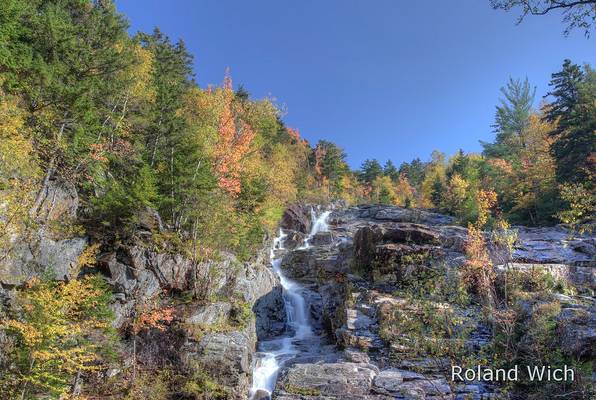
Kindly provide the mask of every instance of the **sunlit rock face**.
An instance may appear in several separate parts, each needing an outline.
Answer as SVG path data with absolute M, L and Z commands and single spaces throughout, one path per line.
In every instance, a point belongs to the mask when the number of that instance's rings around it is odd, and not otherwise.
M 309 313 L 308 320 L 313 336 L 294 341 L 291 353 L 275 359 L 273 399 L 327 398 L 332 399 L 478 399 L 494 397 L 501 391 L 499 385 L 489 382 L 450 382 L 449 377 L 449 358 L 429 355 L 421 356 L 420 345 L 403 339 L 409 334 L 403 321 L 424 319 L 418 304 L 405 294 L 405 288 L 427 281 L 429 272 L 435 281 L 445 282 L 441 290 L 458 284 L 453 280 L 466 262 L 467 228 L 456 225 L 451 217 L 425 211 L 378 205 L 366 205 L 350 208 L 336 208 L 327 217 L 325 230 L 312 235 L 301 233 L 309 223 L 286 222 L 283 234 L 287 246 L 275 253 L 283 277 L 298 285 L 300 294 Z M 572 237 L 561 227 L 535 229 L 516 227 L 518 237 L 507 265 L 499 265 L 499 254 L 493 254 L 498 286 L 505 269 L 523 274 L 539 270 L 568 285 L 577 294 L 594 293 L 594 238 L 588 235 Z M 596 332 L 594 328 L 594 305 L 572 294 L 555 294 L 552 298 L 561 304 L 556 318 L 558 329 L 557 345 L 565 355 L 586 359 L 592 357 Z M 447 298 L 427 302 L 433 313 L 462 322 L 453 326 L 452 336 L 466 331 L 465 340 L 457 345 L 465 352 L 478 352 L 491 341 L 491 327 L 487 325 L 477 304 Z M 293 329 L 280 330 L 280 307 L 270 306 L 269 311 L 272 335 L 264 336 L 263 343 L 271 343 L 271 338 L 292 338 Z M 532 320 L 531 310 L 544 306 L 541 299 L 519 305 L 531 313 L 523 317 Z M 253 399 L 269 398 L 269 390 L 256 389 L 249 392 Z M 287 219 L 309 215 L 309 205 L 301 210 L 294 208 Z M 429 326 L 428 335 L 442 335 L 438 328 Z M 264 367 L 273 359 L 260 358 Z M 263 351 L 273 350 L 265 345 Z

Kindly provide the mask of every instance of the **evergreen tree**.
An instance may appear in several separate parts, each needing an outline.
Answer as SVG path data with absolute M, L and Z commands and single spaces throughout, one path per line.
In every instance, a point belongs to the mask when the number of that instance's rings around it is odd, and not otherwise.
M 168 218 L 172 227 L 179 229 L 181 220 L 181 214 L 178 200 L 188 181 L 188 177 L 193 175 L 193 167 L 197 164 L 194 155 L 196 147 L 189 137 L 190 132 L 186 121 L 179 111 L 184 105 L 186 95 L 192 84 L 192 58 L 182 41 L 173 44 L 168 37 L 156 28 L 152 35 L 140 34 L 141 45 L 152 53 L 154 58 L 153 67 L 152 83 L 155 91 L 155 100 L 147 115 L 148 123 L 145 133 L 146 161 L 156 173 L 158 186 L 158 207 L 164 216 Z
M 554 139 L 551 149 L 557 165 L 557 180 L 561 183 L 572 182 L 570 183 L 593 181 L 595 168 L 593 156 L 596 152 L 596 142 L 594 135 L 596 128 L 596 74 L 588 65 L 582 70 L 578 65 L 572 64 L 570 60 L 565 60 L 561 71 L 553 74 L 550 86 L 554 89 L 546 95 L 554 97 L 554 101 L 548 105 L 545 117 L 547 121 L 552 122 L 558 121 L 558 126 L 551 133 Z
M 391 160 L 387 160 L 383 168 L 383 173 L 384 175 L 389 177 L 394 183 L 397 183 L 399 178 L 399 172 Z
M 481 142 L 484 148 L 484 155 L 488 157 L 499 158 L 514 158 L 521 148 L 525 147 L 524 132 L 527 127 L 535 95 L 535 88 L 531 89 L 530 85 L 526 77 L 525 81 L 510 79 L 506 86 L 500 89 L 504 97 L 500 102 L 501 104 L 496 107 L 496 113 L 494 126 L 496 134 L 495 143 L 489 143 Z
M 425 163 L 420 160 L 420 158 L 414 158 L 410 163 L 404 162 L 400 165 L 399 170 L 399 175 L 403 174 L 407 177 L 409 182 L 415 187 L 420 187 L 421 184 L 424 178 L 425 170 Z
M 362 164 L 360 171 L 360 178 L 364 183 L 370 184 L 378 177 L 383 176 L 383 169 L 380 164 L 376 159 L 366 159 Z

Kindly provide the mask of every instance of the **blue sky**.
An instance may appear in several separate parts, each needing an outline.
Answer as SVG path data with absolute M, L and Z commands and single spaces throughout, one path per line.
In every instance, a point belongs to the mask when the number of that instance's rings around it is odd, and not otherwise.
M 546 92 L 551 73 L 559 70 L 564 57 L 579 63 L 596 64 L 595 38 L 586 39 L 579 30 L 564 38 L 560 15 L 527 18 L 521 25 L 515 25 L 517 14 L 491 10 L 487 0 L 430 1 L 369 0 L 116 0 L 117 8 L 129 18 L 132 31 L 151 31 L 155 25 L 175 40 L 182 38 L 195 58 L 195 71 L 198 83 L 203 87 L 210 83 L 220 84 L 226 67 L 230 67 L 235 85 L 243 84 L 253 97 L 273 96 L 287 111 L 284 119 L 288 125 L 299 129 L 303 137 L 314 143 L 320 139 L 332 140 L 347 151 L 349 164 L 356 169 L 365 158 L 391 159 L 397 164 L 415 157 L 427 159 L 434 148 L 452 154 L 460 148 L 466 151 L 480 151 L 479 140 L 492 141 L 491 127 L 500 89 L 510 77 L 527 77 L 537 89 L 537 104 Z

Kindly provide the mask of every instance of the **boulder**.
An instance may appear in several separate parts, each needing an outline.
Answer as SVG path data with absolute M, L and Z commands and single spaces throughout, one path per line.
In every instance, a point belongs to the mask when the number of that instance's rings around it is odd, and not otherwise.
M 578 235 L 572 236 L 571 232 L 559 226 L 560 227 L 548 227 L 534 228 L 516 227 L 518 235 L 513 254 L 513 261 L 521 263 L 546 264 L 561 264 L 591 267 L 596 266 L 596 246 L 594 237 L 587 235 Z
M 455 218 L 448 216 L 423 210 L 410 208 L 405 208 L 396 206 L 382 205 L 367 205 L 358 207 L 360 218 L 367 218 L 381 221 L 404 222 L 408 222 L 431 225 L 449 225 L 455 223 Z
M 511 270 L 527 272 L 538 271 L 542 271 L 547 272 L 556 279 L 564 281 L 580 291 L 596 292 L 596 268 L 592 267 L 560 264 L 546 264 L 520 263 L 514 262 L 507 265 L 497 265 L 495 268 L 498 274 L 504 273 L 507 269 Z
M 160 284 L 156 276 L 152 271 L 145 269 L 136 269 L 120 261 L 116 252 L 102 254 L 98 259 L 98 264 L 108 277 L 108 281 L 113 287 L 114 293 L 123 293 L 126 300 L 145 301 L 154 298 L 161 290 Z
M 256 301 L 253 307 L 253 311 L 255 315 L 256 321 L 255 319 L 256 331 L 258 340 L 265 340 L 282 334 L 285 329 L 286 315 L 285 304 L 282 295 L 282 288 L 277 286 L 268 293 L 264 295 Z
M 148 231 L 152 232 L 153 231 L 159 232 L 163 231 L 164 227 L 162 220 L 159 214 L 154 208 L 147 207 L 138 211 L 135 216 L 135 220 L 139 229 Z
M 215 302 L 198 308 L 188 317 L 186 318 L 185 323 L 197 325 L 204 327 L 217 324 L 218 323 L 226 321 L 233 306 L 228 302 Z
M 309 234 L 311 227 L 311 208 L 304 205 L 298 204 L 293 204 L 287 208 L 282 217 L 280 225 L 283 229 L 287 230 L 291 230 L 305 234 Z
M 279 378 L 278 385 L 274 394 L 274 398 L 277 394 L 310 393 L 315 396 L 323 395 L 331 395 L 341 399 L 347 396 L 365 395 L 369 393 L 373 380 L 379 370 L 373 365 L 347 362 L 339 362 L 337 363 L 307 364 L 297 364 L 293 365 Z
M 334 239 L 334 236 L 332 232 L 331 232 L 325 231 L 327 232 L 319 232 L 314 235 L 309 241 L 309 244 L 313 246 L 328 245 L 332 244 Z
M 557 318 L 558 323 L 557 326 L 561 348 L 564 354 L 578 359 L 593 360 L 596 356 L 596 304 L 590 307 L 578 306 L 563 309 Z
M 235 396 L 242 397 L 248 392 L 250 385 L 251 361 L 254 348 L 254 341 L 245 332 L 217 332 L 205 334 L 196 345 L 180 351 L 184 364 L 191 368 L 197 366 L 216 380 L 220 384 L 233 389 Z

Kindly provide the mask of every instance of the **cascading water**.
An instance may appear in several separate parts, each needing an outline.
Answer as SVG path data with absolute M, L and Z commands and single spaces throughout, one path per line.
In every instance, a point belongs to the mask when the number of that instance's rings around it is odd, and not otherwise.
M 279 371 L 283 364 L 298 354 L 299 350 L 297 346 L 300 342 L 313 337 L 312 327 L 309 320 L 308 308 L 302 292 L 303 288 L 297 283 L 285 277 L 281 268 L 282 256 L 276 257 L 276 251 L 284 250 L 283 245 L 286 234 L 280 229 L 279 235 L 274 240 L 270 255 L 271 262 L 274 272 L 278 275 L 283 291 L 283 296 L 286 312 L 286 323 L 291 335 L 265 341 L 259 343 L 259 351 L 253 372 L 253 383 L 248 397 L 254 398 L 257 392 L 264 391 L 271 395 L 274 389 Z M 326 211 L 317 216 L 315 210 L 311 209 L 312 226 L 311 231 L 305 240 L 303 248 L 310 247 L 309 241 L 316 233 L 328 230 L 327 219 L 331 211 Z

